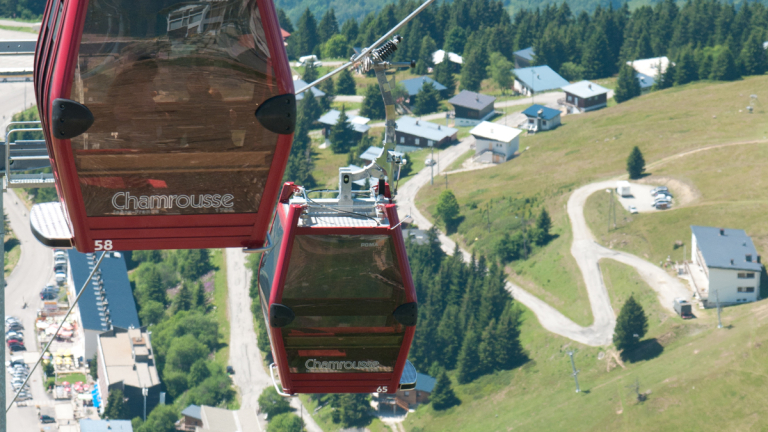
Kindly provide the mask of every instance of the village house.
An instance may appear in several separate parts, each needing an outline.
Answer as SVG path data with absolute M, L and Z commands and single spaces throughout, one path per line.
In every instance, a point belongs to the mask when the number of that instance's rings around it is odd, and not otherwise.
M 252 409 L 245 408 L 235 411 L 214 407 L 204 405 L 200 406 L 194 405 L 190 405 L 182 411 L 182 418 L 176 422 L 175 428 L 179 431 L 192 432 L 257 432 L 261 431 L 256 414 Z
M 306 87 L 308 83 L 301 79 L 295 76 L 293 80 L 294 88 L 297 90 Z M 313 94 L 315 98 L 325 97 L 326 96 L 325 92 L 321 91 L 317 87 L 313 87 L 309 89 Z M 303 100 L 304 96 L 304 93 L 300 93 L 295 95 L 297 101 Z
M 437 147 L 439 148 L 457 140 L 458 130 L 447 126 L 420 120 L 416 118 L 407 116 L 403 116 L 397 119 L 396 124 L 395 139 L 396 137 L 397 150 L 405 153 L 420 148 Z
M 547 65 L 512 69 L 515 76 L 515 80 L 513 86 L 514 91 L 519 94 L 528 95 L 557 90 L 570 83 L 558 74 Z
M 482 122 L 469 132 L 475 139 L 475 161 L 485 163 L 502 163 L 512 158 L 518 150 L 519 146 L 519 136 L 522 130 L 498 124 L 487 122 Z
M 632 67 L 638 74 L 642 74 L 656 79 L 659 75 L 664 73 L 669 65 L 669 59 L 665 56 L 660 57 L 644 59 L 639 59 L 632 61 L 627 61 L 626 64 Z
M 434 88 L 438 91 L 443 91 L 448 88 L 431 78 L 432 77 L 425 76 L 418 77 L 401 81 L 400 83 L 405 89 L 408 94 L 409 98 L 408 104 L 414 104 L 416 95 L 420 92 L 423 87 L 424 83 L 428 83 L 432 84 Z
M 522 112 L 526 117 L 526 127 L 529 132 L 547 131 L 555 128 L 561 124 L 561 111 L 559 110 L 536 104 L 534 104 Z
M 691 244 L 691 264 L 688 268 L 696 290 L 705 307 L 715 307 L 718 300 L 722 306 L 758 301 L 760 297 L 760 280 L 762 269 L 761 260 L 751 239 L 744 230 L 699 226 L 691 226 L 692 235 Z
M 460 127 L 467 126 L 474 126 L 483 121 L 489 120 L 496 115 L 494 107 L 495 97 L 482 94 L 466 90 L 465 89 L 448 101 L 454 108 L 455 125 Z
M 564 103 L 568 110 L 568 113 L 582 113 L 599 109 L 607 106 L 607 95 L 609 90 L 594 83 L 585 80 L 577 83 L 561 87 L 566 95 Z
M 325 139 L 327 144 L 330 137 L 331 128 L 338 122 L 341 112 L 337 110 L 333 109 L 320 117 L 318 121 L 323 127 L 322 134 Z M 367 124 L 370 120 L 369 118 L 358 116 L 348 116 L 347 121 L 353 128 L 357 135 L 356 139 L 359 140 L 371 129 Z

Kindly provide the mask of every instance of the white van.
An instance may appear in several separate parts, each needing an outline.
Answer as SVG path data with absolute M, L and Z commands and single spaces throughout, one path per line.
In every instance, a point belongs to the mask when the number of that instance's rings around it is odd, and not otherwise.
M 317 56 L 315 55 L 309 55 L 307 56 L 303 56 L 299 58 L 299 59 L 295 64 L 296 67 L 302 67 L 308 65 L 306 64 L 310 64 L 314 67 L 320 67 L 322 66 L 322 62 L 318 60 Z

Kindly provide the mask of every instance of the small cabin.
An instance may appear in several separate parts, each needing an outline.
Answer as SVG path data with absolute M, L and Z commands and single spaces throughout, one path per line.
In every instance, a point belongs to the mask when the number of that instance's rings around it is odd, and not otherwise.
M 447 126 L 429 122 L 408 116 L 404 116 L 397 119 L 395 136 L 398 150 L 405 153 L 414 149 L 433 147 L 442 147 L 449 144 L 457 139 L 458 130 Z
M 561 124 L 561 111 L 559 110 L 536 104 L 534 104 L 522 112 L 527 117 L 526 127 L 529 132 L 547 131 L 555 128 Z
M 565 104 L 568 109 L 569 113 L 582 113 L 603 108 L 607 105 L 607 95 L 609 90 L 597 84 L 585 80 L 580 82 L 562 87 L 566 95 Z
M 522 130 L 498 124 L 487 122 L 482 122 L 469 132 L 475 139 L 475 160 L 480 162 L 491 163 L 502 163 L 512 158 L 519 148 L 519 136 Z
M 448 101 L 454 108 L 456 126 L 474 126 L 484 121 L 490 120 L 495 114 L 494 105 L 496 98 L 492 96 L 485 95 L 467 90 L 463 90 Z
M 514 61 L 514 65 L 516 69 L 525 68 L 530 67 L 534 60 L 535 54 L 533 47 L 530 47 L 513 52 Z

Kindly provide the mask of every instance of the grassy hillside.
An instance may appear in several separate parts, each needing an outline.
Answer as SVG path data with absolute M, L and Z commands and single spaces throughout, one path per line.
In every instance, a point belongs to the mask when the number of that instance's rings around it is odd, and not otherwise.
M 768 75 L 729 83 L 703 82 L 648 94 L 622 104 L 592 113 L 563 117 L 563 125 L 554 131 L 521 138 L 520 149 L 530 148 L 512 161 L 489 169 L 449 175 L 449 186 L 458 197 L 465 220 L 476 220 L 490 201 L 498 202 L 506 198 L 532 198 L 546 206 L 553 218 L 553 232 L 560 237 L 537 252 L 531 261 L 514 263 L 508 268 L 515 273 L 512 278 L 580 324 L 592 322 L 583 316 L 589 307 L 583 287 L 579 285 L 581 276 L 570 253 L 570 241 L 560 241 L 570 236 L 570 226 L 564 208 L 571 191 L 584 184 L 625 174 L 626 158 L 636 144 L 650 163 L 684 152 L 709 146 L 748 141 L 763 141 L 768 134 L 768 111 L 758 104 L 754 114 L 746 114 L 750 93 L 767 98 Z M 649 170 L 654 174 L 668 177 L 679 171 L 687 173 L 680 180 L 704 191 L 714 187 L 713 192 L 701 192 L 713 202 L 728 202 L 721 206 L 704 205 L 653 215 L 636 215 L 630 219 L 650 237 L 637 240 L 628 250 L 641 256 L 647 255 L 653 260 L 665 259 L 671 252 L 675 240 L 689 241 L 690 233 L 685 231 L 690 223 L 725 223 L 729 226 L 746 228 L 755 238 L 759 252 L 765 249 L 764 233 L 768 233 L 768 228 L 759 218 L 768 208 L 757 165 L 764 157 L 759 145 L 726 147 L 721 151 L 694 153 L 705 160 L 693 166 L 690 157 L 674 159 Z M 467 227 L 465 236 L 452 235 L 466 247 L 490 254 L 499 232 L 503 232 L 515 215 L 491 211 L 491 227 Z M 424 214 L 433 215 L 439 193 L 445 186 L 441 184 L 421 189 L 417 199 Z M 643 242 L 652 242 L 655 246 L 646 249 Z M 565 277 L 551 277 L 564 271 Z M 734 177 L 739 170 L 744 177 Z

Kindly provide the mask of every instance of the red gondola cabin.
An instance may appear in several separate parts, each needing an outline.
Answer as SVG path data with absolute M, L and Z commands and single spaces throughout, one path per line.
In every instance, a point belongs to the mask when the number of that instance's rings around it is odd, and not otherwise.
M 417 315 L 416 297 L 395 206 L 384 196 L 348 199 L 310 199 L 290 182 L 283 187 L 271 231 L 274 248 L 262 257 L 258 278 L 262 310 L 268 327 L 272 350 L 282 386 L 286 393 L 394 393 L 400 388 L 414 388 L 415 370 L 406 359 L 414 335 Z
M 35 58 L 35 87 L 38 107 L 61 203 L 36 206 L 31 215 L 33 233 L 46 245 L 54 247 L 75 246 L 79 251 L 232 247 L 258 247 L 263 244 L 291 146 L 295 115 L 295 96 L 288 62 L 272 0 L 231 0 L 190 2 L 178 0 L 48 0 Z

